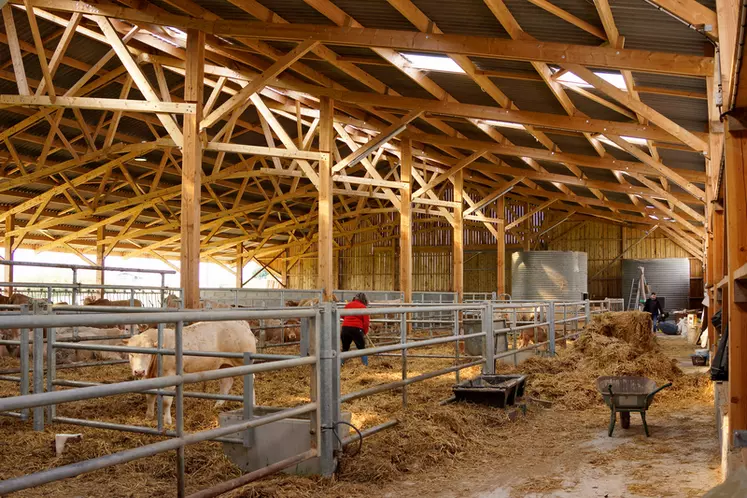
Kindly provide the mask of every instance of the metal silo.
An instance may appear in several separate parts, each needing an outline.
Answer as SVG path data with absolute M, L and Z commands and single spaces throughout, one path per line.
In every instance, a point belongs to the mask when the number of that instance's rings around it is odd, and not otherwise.
M 588 273 L 587 268 L 587 254 L 583 252 L 561 251 L 527 251 L 512 253 L 511 294 L 513 299 L 520 300 L 548 300 L 577 301 L 582 299 L 587 290 Z

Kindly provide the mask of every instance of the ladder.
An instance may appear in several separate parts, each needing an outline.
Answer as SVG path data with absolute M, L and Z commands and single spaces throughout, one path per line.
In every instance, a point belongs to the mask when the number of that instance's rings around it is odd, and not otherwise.
M 632 279 L 627 311 L 639 310 L 641 309 L 640 304 L 644 302 L 649 293 L 649 288 L 645 278 L 644 267 L 639 267 L 640 273 L 640 277 Z M 635 301 L 633 297 L 635 291 Z M 641 299 L 643 295 L 643 302 Z

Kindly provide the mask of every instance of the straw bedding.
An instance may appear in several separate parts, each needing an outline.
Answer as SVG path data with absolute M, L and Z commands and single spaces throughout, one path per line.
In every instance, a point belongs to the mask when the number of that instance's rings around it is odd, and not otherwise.
M 554 402 L 552 406 L 563 409 L 583 410 L 600 404 L 601 399 L 595 385 L 596 378 L 604 375 L 619 376 L 624 375 L 649 377 L 660 384 L 672 381 L 673 387 L 657 395 L 657 403 L 684 397 L 709 395 L 710 383 L 704 376 L 685 376 L 672 358 L 663 353 L 651 329 L 651 319 L 649 313 L 633 312 L 607 313 L 595 316 L 580 338 L 566 349 L 560 349 L 555 357 L 533 357 L 521 364 L 517 370 L 531 375 L 527 390 L 530 396 Z
M 342 409 L 353 412 L 353 424 L 364 429 L 396 417 L 400 425 L 366 440 L 360 455 L 344 457 L 334 479 L 277 475 L 243 488 L 228 496 L 255 497 L 367 496 L 378 492 L 385 483 L 413 479 L 421 481 L 418 486 L 438 488 L 435 479 L 458 479 L 474 461 L 495 461 L 525 449 L 511 446 L 511 442 L 523 434 L 530 441 L 536 432 L 552 431 L 551 424 L 539 408 L 530 405 L 527 415 L 512 423 L 505 411 L 465 404 L 438 405 L 438 401 L 449 397 L 455 380 L 453 373 L 408 387 L 408 408 L 402 409 L 402 391 L 392 391 L 344 404 Z M 651 334 L 649 315 L 635 312 L 597 316 L 580 339 L 553 358 L 532 357 L 514 370 L 531 374 L 527 389 L 530 397 L 552 401 L 559 417 L 566 410 L 583 410 L 601 407 L 602 401 L 593 384 L 599 375 L 644 375 L 659 381 L 674 381 L 676 389 L 657 399 L 657 404 L 707 396 L 709 382 L 684 375 L 662 351 Z M 0 418 L 0 479 L 74 462 L 158 441 L 158 437 L 54 424 L 43 433 L 33 433 L 29 424 Z M 22 492 L 18 496 L 96 496 L 104 490 L 111 497 L 172 496 L 175 482 L 175 458 L 172 452 Z M 145 403 L 142 395 L 126 395 L 59 406 L 58 415 L 141 425 L 154 425 L 144 419 Z M 294 406 L 309 402 L 309 367 L 303 367 L 256 375 L 257 403 L 272 406 Z M 205 443 L 186 448 L 188 493 L 240 475 L 240 471 L 224 457 L 219 443 Z M 367 369 L 354 359 L 343 366 L 341 381 L 343 393 L 401 379 L 400 359 L 376 357 Z M 185 403 L 186 431 L 202 430 L 218 426 L 218 412 L 211 401 L 186 398 Z M 129 378 L 126 364 L 58 372 L 59 377 L 78 380 L 117 381 Z M 84 441 L 73 444 L 61 458 L 55 458 L 51 447 L 55 432 L 84 433 Z M 409 377 L 450 365 L 452 360 L 410 358 L 408 362 Z M 453 345 L 419 349 L 418 353 L 441 354 L 453 352 Z M 0 396 L 16 394 L 19 386 L 0 381 Z M 191 385 L 188 390 L 217 392 L 217 385 Z M 475 366 L 462 372 L 462 378 L 471 378 L 480 372 Z M 241 394 L 242 382 L 237 377 L 231 394 Z M 239 408 L 239 403 L 228 403 L 222 410 Z M 12 366 L 4 359 L 2 367 Z M 562 441 L 575 441 L 566 435 Z

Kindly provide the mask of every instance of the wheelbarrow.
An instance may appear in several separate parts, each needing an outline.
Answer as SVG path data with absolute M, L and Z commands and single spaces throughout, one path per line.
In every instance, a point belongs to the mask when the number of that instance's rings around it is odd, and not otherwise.
M 650 436 L 646 420 L 646 411 L 653 401 L 655 394 L 673 384 L 668 383 L 658 387 L 655 381 L 644 377 L 626 376 L 604 376 L 598 378 L 596 382 L 598 388 L 611 412 L 608 434 L 611 438 L 615 426 L 617 413 L 619 412 L 622 427 L 626 429 L 630 427 L 630 412 L 636 412 L 640 413 L 646 436 Z

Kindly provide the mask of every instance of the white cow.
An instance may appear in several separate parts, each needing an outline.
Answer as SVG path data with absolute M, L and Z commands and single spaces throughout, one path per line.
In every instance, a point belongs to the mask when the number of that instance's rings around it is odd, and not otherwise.
M 227 353 L 241 353 L 245 352 L 256 353 L 256 339 L 249 325 L 244 321 L 227 321 L 223 322 L 200 322 L 184 327 L 182 331 L 183 351 L 203 351 Z M 234 358 L 184 356 L 183 365 L 184 373 L 193 373 L 243 365 L 243 359 Z M 133 376 L 143 378 L 153 378 L 157 376 L 157 363 L 154 359 L 154 355 L 139 353 L 131 353 L 129 359 Z M 157 347 L 157 329 L 149 329 L 144 332 L 123 341 L 128 346 L 153 348 Z M 167 376 L 176 374 L 175 356 L 163 355 L 163 374 Z M 164 329 L 164 348 L 173 349 L 175 345 L 174 329 Z M 167 395 L 164 400 L 165 424 L 172 424 L 171 409 L 172 397 Z M 228 394 L 233 383 L 233 377 L 219 379 L 220 394 Z M 155 395 L 146 395 L 147 401 L 146 417 L 154 418 Z M 218 400 L 215 407 L 222 406 L 226 401 Z

